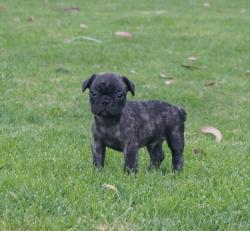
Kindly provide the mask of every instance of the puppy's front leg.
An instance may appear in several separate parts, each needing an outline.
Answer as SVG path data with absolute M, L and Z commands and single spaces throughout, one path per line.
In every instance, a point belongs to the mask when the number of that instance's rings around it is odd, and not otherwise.
M 124 172 L 128 173 L 129 174 L 131 170 L 135 173 L 133 174 L 137 174 L 138 160 L 138 147 L 135 145 L 130 145 L 126 147 L 124 151 L 125 158 L 124 167 Z
M 101 140 L 95 137 L 94 138 L 92 146 L 93 163 L 94 166 L 100 169 L 104 167 L 105 155 L 105 146 Z

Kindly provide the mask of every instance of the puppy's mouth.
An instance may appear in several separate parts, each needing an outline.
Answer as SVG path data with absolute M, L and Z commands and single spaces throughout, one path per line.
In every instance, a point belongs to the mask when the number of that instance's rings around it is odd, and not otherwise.
M 110 112 L 105 108 L 104 108 L 98 112 L 97 115 L 104 117 L 108 117 L 112 116 L 112 113 Z

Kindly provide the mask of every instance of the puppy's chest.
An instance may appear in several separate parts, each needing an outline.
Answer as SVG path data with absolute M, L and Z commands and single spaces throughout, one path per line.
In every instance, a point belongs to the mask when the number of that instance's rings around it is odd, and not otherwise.
M 124 138 L 124 133 L 122 132 L 120 127 L 118 126 L 107 127 L 103 126 L 96 126 L 94 131 L 99 138 L 103 141 L 105 145 L 111 148 L 121 151 L 124 149 L 123 141 L 125 137 Z

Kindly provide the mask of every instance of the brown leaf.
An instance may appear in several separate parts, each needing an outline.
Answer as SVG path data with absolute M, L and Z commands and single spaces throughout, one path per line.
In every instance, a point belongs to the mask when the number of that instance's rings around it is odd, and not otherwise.
M 9 192 L 10 194 L 13 198 L 13 199 L 17 200 L 18 198 L 16 194 L 17 193 L 11 192 Z
M 182 67 L 192 70 L 190 69 L 196 69 L 203 70 L 207 69 L 207 66 L 202 66 L 192 65 L 194 64 L 190 62 L 189 64 L 181 64 L 181 68 Z
M 14 22 L 20 22 L 20 18 L 18 17 L 16 17 L 12 20 L 14 20 Z
M 222 138 L 222 135 L 219 129 L 216 128 L 211 126 L 208 126 L 201 128 L 201 132 L 209 134 L 213 134 L 215 136 L 216 140 L 217 143 L 221 142 Z
M 167 85 L 170 85 L 174 83 L 175 81 L 172 79 L 167 79 L 167 81 L 166 79 L 164 83 Z
M 132 37 L 132 34 L 129 32 L 121 31 L 117 31 L 119 32 L 115 32 L 115 35 L 119 37 L 130 38 Z
M 163 14 L 167 12 L 166 10 L 158 10 L 156 11 L 143 11 L 142 13 L 147 15 L 154 14 L 159 15 Z
M 92 41 L 98 43 L 102 43 L 102 41 L 92 37 L 86 36 L 77 36 L 79 37 L 65 38 L 64 41 L 66 43 L 71 43 L 78 40 L 83 40 Z
M 102 187 L 113 191 L 117 193 L 118 193 L 118 189 L 114 186 L 113 185 L 104 183 L 102 186 Z
M 66 74 L 70 74 L 71 72 L 67 69 L 63 67 L 60 67 L 56 69 L 56 73 L 61 74 L 59 73 Z
M 160 75 L 161 78 L 167 78 L 167 75 L 165 73 L 161 72 Z
M 69 8 L 64 8 L 64 12 L 73 13 L 78 13 L 80 11 L 80 7 L 67 7 Z
M 204 155 L 205 153 L 203 149 L 199 148 L 196 148 L 192 150 L 193 154 L 198 155 Z
M 35 17 L 34 16 L 30 16 L 28 19 L 29 22 L 34 22 L 35 21 Z
M 213 81 L 209 81 L 211 82 L 207 82 L 205 85 L 205 86 L 210 87 L 215 85 L 215 82 Z
M 202 5 L 205 7 L 210 7 L 210 3 L 207 3 L 207 2 Z
M 241 14 L 245 14 L 246 13 L 246 9 L 241 9 Z
M 0 4 L 0 12 L 6 11 L 5 10 L 5 6 Z
M 189 69 L 201 69 L 201 68 L 196 66 L 184 64 L 181 64 L 182 67 Z
M 107 226 L 104 224 L 100 224 L 99 227 L 99 231 L 106 231 L 107 230 Z
M 189 60 L 187 61 L 193 62 L 197 60 L 197 57 L 193 56 L 191 56 L 187 58 Z
M 80 28 L 85 29 L 89 28 L 88 27 L 87 25 L 82 23 L 81 25 L 80 23 Z

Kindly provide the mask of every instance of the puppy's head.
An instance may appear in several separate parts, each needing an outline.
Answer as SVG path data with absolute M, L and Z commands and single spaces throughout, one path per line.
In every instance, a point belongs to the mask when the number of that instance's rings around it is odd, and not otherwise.
M 116 117 L 121 115 L 123 107 L 125 106 L 127 93 L 129 90 L 134 96 L 135 87 L 133 83 L 125 77 L 114 73 L 104 73 L 100 74 L 96 74 L 92 75 L 88 80 L 83 81 L 82 88 L 82 93 L 89 87 L 89 92 L 92 114 L 107 118 L 110 117 Z

